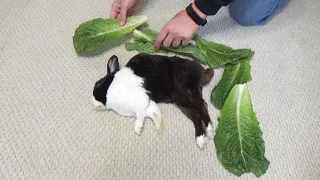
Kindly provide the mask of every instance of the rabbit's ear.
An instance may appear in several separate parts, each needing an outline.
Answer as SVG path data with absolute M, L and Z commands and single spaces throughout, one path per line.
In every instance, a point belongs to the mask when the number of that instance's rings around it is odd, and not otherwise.
M 107 67 L 107 69 L 108 74 L 114 73 L 118 71 L 119 71 L 120 67 L 119 66 L 118 57 L 114 55 L 109 59 Z

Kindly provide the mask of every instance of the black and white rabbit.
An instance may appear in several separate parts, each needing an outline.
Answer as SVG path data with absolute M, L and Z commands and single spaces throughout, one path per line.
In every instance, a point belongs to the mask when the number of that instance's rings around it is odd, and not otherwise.
M 145 118 L 148 117 L 152 119 L 155 125 L 156 129 L 159 133 L 163 132 L 164 126 L 162 114 L 156 103 L 175 103 L 185 115 L 194 122 L 196 141 L 200 149 L 203 149 L 208 139 L 212 138 L 212 124 L 207 109 L 207 104 L 202 98 L 202 92 L 203 86 L 210 82 L 214 74 L 213 70 L 204 68 L 196 61 L 175 56 L 152 55 L 143 53 L 140 53 L 131 58 L 129 62 L 124 67 L 120 69 L 118 57 L 114 55 L 109 59 L 107 67 L 107 74 L 95 83 L 92 100 L 95 109 L 100 110 L 105 110 L 109 109 L 114 111 L 123 116 L 132 116 L 136 117 L 134 128 L 136 134 L 141 135 L 142 133 Z

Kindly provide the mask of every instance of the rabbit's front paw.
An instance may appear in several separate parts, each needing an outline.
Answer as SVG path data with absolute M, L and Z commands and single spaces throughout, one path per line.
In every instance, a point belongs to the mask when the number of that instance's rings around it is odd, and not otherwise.
M 140 111 L 138 112 L 137 113 L 135 123 L 134 130 L 136 134 L 140 136 L 142 134 L 144 123 L 145 116 L 145 112 L 144 111 Z
M 140 136 L 142 134 L 143 128 L 143 124 L 141 122 L 137 121 L 135 121 L 135 123 L 134 130 L 136 134 Z
M 164 129 L 164 122 L 161 118 L 161 120 L 157 120 L 156 123 L 155 127 L 156 126 L 157 133 L 158 132 L 159 133 L 163 133 Z

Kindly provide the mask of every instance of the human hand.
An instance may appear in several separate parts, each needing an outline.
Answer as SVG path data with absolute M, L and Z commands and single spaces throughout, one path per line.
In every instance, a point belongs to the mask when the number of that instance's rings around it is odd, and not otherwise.
M 111 10 L 110 15 L 111 18 L 119 18 L 120 20 L 120 25 L 125 25 L 127 16 L 130 16 L 135 15 L 136 6 L 142 1 L 140 0 L 114 0 Z
M 189 42 L 193 37 L 194 33 L 198 30 L 199 26 L 190 18 L 185 10 L 183 10 L 178 13 L 162 28 L 157 37 L 154 46 L 157 51 L 160 47 L 162 43 L 164 47 L 168 47 L 172 45 L 174 47 L 178 47 L 181 43 L 183 46 L 187 46 Z M 192 7 L 201 18 L 205 19 L 207 16 L 200 11 L 193 3 Z

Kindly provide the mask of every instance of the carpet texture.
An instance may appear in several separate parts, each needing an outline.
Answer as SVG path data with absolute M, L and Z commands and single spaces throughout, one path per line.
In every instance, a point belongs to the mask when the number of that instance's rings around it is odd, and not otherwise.
M 3 0 L 0 5 L 0 166 L 0 179 L 10 180 L 23 179 L 33 180 L 37 179 L 82 180 L 92 179 L 149 180 L 179 179 L 184 180 L 206 179 L 210 180 L 247 179 L 258 179 L 250 173 L 237 177 L 226 171 L 217 159 L 213 141 L 209 142 L 206 149 L 202 151 L 196 146 L 193 124 L 173 105 L 159 105 L 165 119 L 165 132 L 159 135 L 151 121 L 147 119 L 144 131 L 141 138 L 133 133 L 134 119 L 122 117 L 112 112 L 98 112 L 92 109 L 91 96 L 94 82 L 106 74 L 106 62 L 112 54 L 118 55 L 122 67 L 136 52 L 126 52 L 122 42 L 97 53 L 85 56 L 77 56 L 73 48 L 72 37 L 77 26 L 81 23 L 96 17 L 108 17 L 112 1 L 108 0 L 89 1 L 85 0 L 72 1 L 60 0 Z M 266 147 L 266 157 L 271 162 L 268 170 L 259 180 L 318 180 L 320 176 L 320 45 L 319 21 L 320 15 L 320 0 L 292 1 L 264 26 L 244 27 L 236 23 L 230 16 L 226 7 L 222 8 L 216 16 L 209 18 L 206 26 L 200 28 L 199 33 L 204 38 L 236 48 L 253 48 L 255 55 L 251 63 L 253 80 L 248 84 L 255 111 L 261 127 Z M 192 1 L 180 0 L 175 2 L 167 0 L 162 1 L 148 0 L 139 9 L 138 14 L 146 15 L 149 19 L 147 23 L 153 29 L 158 30 L 179 11 L 186 7 Z M 204 99 L 209 102 L 210 93 L 222 76 L 222 69 L 217 69 L 213 80 L 204 90 Z M 209 105 L 210 114 L 216 130 L 219 111 Z

